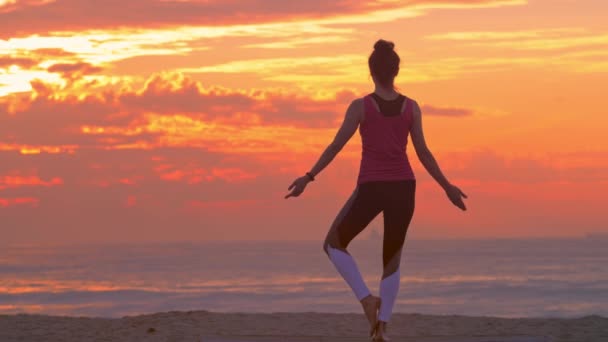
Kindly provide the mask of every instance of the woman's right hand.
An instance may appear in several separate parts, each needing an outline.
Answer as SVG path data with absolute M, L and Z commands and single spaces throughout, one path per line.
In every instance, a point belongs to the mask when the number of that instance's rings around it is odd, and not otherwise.
M 463 201 L 462 197 L 467 198 L 467 195 L 462 192 L 459 188 L 451 184 L 449 184 L 447 188 L 445 190 L 446 194 L 452 203 L 464 211 L 466 211 L 466 207 Z

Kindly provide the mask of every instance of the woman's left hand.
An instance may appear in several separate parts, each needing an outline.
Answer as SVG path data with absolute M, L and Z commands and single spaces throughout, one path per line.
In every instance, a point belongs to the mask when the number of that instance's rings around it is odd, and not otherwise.
M 291 196 L 296 197 L 300 195 L 304 190 L 306 186 L 310 181 L 310 178 L 307 176 L 303 176 L 298 178 L 289 186 L 288 190 L 290 190 L 293 188 L 292 192 L 285 196 L 285 200 Z

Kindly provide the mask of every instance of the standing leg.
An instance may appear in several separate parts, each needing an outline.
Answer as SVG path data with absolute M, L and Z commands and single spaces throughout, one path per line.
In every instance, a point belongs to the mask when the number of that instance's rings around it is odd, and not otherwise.
M 331 261 L 350 287 L 359 301 L 371 294 L 360 273 L 355 261 L 346 249 L 349 243 L 378 215 L 381 210 L 378 201 L 371 198 L 368 187 L 362 186 L 357 186 L 352 194 L 335 219 L 327 235 L 323 245 L 323 249 L 329 257 Z
M 407 230 L 412 219 L 415 205 L 415 180 L 397 182 L 390 186 L 386 187 L 384 214 L 383 263 L 383 273 L 380 285 L 380 296 L 382 300 L 378 316 L 378 320 L 387 323 L 390 319 L 399 289 L 400 277 L 400 267 L 401 254 L 406 235 Z

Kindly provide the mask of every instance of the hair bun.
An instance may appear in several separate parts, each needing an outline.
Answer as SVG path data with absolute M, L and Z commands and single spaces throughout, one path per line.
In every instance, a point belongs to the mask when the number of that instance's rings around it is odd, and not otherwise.
M 384 52 L 393 51 L 394 49 L 394 43 L 390 41 L 387 41 L 383 39 L 380 39 L 375 43 L 374 48 L 376 51 L 380 51 Z

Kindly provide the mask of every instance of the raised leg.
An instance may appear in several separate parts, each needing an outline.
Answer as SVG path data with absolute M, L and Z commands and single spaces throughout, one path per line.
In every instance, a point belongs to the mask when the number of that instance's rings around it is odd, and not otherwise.
M 346 249 L 348 245 L 380 212 L 380 208 L 377 201 L 373 201 L 366 187 L 357 186 L 335 219 L 327 235 L 323 245 L 324 250 L 336 268 L 351 288 L 356 297 L 359 301 L 370 295 L 370 291 L 363 280 L 355 261 Z
M 370 336 L 376 324 L 377 318 L 377 314 L 380 304 L 380 298 L 372 295 L 365 283 L 361 275 L 354 259 L 348 252 L 346 248 L 351 241 L 378 215 L 381 210 L 378 200 L 374 200 L 370 187 L 364 186 L 358 186 L 343 207 L 332 224 L 323 245 L 324 250 L 327 254 L 331 261 L 350 287 L 362 306 L 365 314 L 370 324 Z

